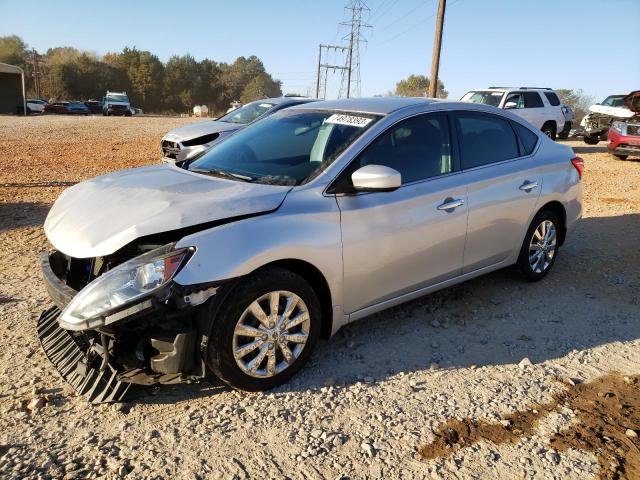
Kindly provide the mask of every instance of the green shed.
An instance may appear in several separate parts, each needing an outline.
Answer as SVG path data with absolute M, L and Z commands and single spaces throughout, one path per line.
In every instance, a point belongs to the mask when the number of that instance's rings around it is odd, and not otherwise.
M 26 103 L 24 81 L 24 73 L 22 69 L 16 66 L 0 63 L 0 114 L 26 114 Z

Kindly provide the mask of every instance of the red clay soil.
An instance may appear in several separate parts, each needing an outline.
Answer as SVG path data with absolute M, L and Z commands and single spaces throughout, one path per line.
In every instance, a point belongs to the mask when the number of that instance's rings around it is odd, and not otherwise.
M 564 451 L 570 448 L 592 452 L 600 464 L 600 478 L 608 480 L 624 479 L 635 480 L 640 479 L 640 386 L 640 376 L 623 377 L 617 374 L 611 374 L 597 378 L 590 383 L 571 385 L 564 391 L 555 395 L 549 403 L 533 406 L 529 409 L 504 416 L 503 422 L 493 422 L 451 419 L 438 428 L 435 441 L 420 448 L 420 454 L 425 460 L 448 456 L 460 449 L 481 441 L 488 441 L 495 444 L 515 443 L 521 438 L 531 436 L 536 428 L 538 421 L 560 406 L 569 408 L 576 414 L 576 418 L 570 427 L 554 435 L 549 442 L 551 447 L 559 451 Z

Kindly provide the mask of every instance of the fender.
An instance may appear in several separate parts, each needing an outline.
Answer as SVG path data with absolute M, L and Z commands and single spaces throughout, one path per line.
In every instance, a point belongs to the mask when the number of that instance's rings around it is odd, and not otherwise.
M 195 247 L 196 251 L 190 260 L 174 279 L 177 284 L 184 286 L 220 282 L 245 276 L 266 265 L 283 260 L 302 260 L 316 267 L 324 277 L 330 289 L 333 307 L 333 323 L 332 334 L 345 324 L 347 319 L 342 308 L 343 272 L 340 213 L 334 196 L 325 196 L 320 192 L 304 188 L 294 189 L 289 194 L 280 208 L 273 213 L 245 219 L 198 232 L 184 237 L 177 243 L 176 248 Z

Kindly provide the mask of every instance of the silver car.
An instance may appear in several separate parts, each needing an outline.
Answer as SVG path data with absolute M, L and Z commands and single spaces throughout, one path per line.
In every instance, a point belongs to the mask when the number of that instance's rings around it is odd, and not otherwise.
M 230 386 L 245 390 L 269 389 L 286 381 L 305 364 L 320 336 L 329 337 L 345 324 L 409 300 L 501 268 L 516 265 L 527 280 L 538 281 L 551 271 L 567 233 L 581 216 L 583 162 L 569 147 L 555 143 L 510 111 L 468 103 L 401 98 L 326 101 L 289 108 L 252 124 L 181 168 L 166 164 L 121 171 L 84 182 L 65 190 L 46 218 L 45 231 L 54 249 L 41 257 L 47 287 L 56 306 L 43 313 L 37 326 L 46 353 L 67 380 L 94 402 L 121 399 L 130 383 L 148 384 L 201 379 L 209 369 Z
M 190 124 L 176 128 L 167 133 L 161 140 L 160 148 L 163 161 L 167 163 L 178 163 L 191 159 L 205 151 L 231 134 L 257 120 L 270 115 L 282 109 L 305 103 L 317 101 L 316 99 L 301 97 L 286 97 L 268 98 L 252 102 L 231 111 L 219 118 Z

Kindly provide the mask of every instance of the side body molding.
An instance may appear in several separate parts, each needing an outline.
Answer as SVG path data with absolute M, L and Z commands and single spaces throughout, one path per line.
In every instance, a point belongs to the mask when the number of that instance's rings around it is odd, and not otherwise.
M 279 209 L 272 213 L 242 220 L 195 233 L 181 239 L 176 247 L 196 247 L 196 252 L 185 267 L 176 275 L 175 282 L 184 286 L 223 281 L 247 275 L 268 264 L 284 260 L 299 260 L 309 263 L 319 270 L 329 286 L 333 310 L 332 334 L 348 322 L 342 307 L 343 276 L 342 247 L 340 225 L 340 214 L 335 197 L 325 196 L 317 189 L 300 188 L 290 192 Z

